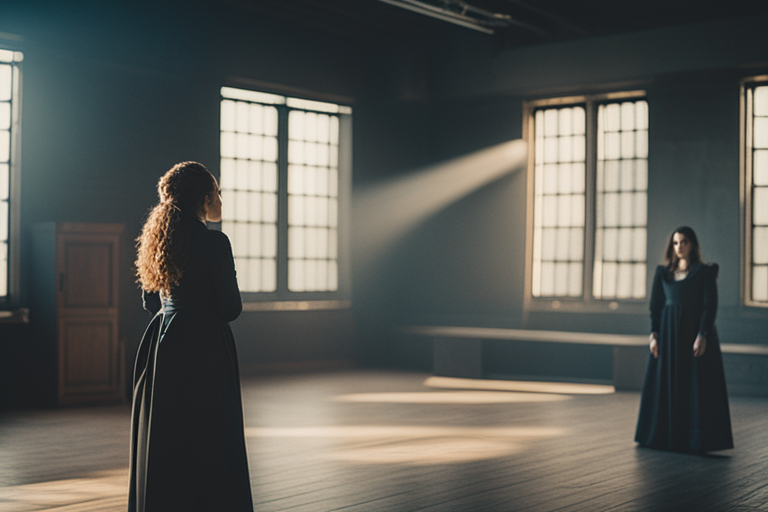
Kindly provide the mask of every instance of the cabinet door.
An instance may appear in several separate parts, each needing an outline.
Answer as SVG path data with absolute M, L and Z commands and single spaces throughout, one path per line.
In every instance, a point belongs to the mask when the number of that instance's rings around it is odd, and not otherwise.
M 63 404 L 120 400 L 122 396 L 121 376 L 119 370 L 118 315 L 117 293 L 119 233 L 99 232 L 99 225 L 81 226 L 79 230 L 69 229 L 59 233 L 57 243 L 57 269 L 58 281 L 57 302 L 59 357 L 59 402 Z
M 61 318 L 59 322 L 60 362 L 60 403 L 67 403 L 96 401 L 108 399 L 120 391 L 120 376 L 118 370 L 118 346 L 116 322 L 108 316 L 77 316 Z

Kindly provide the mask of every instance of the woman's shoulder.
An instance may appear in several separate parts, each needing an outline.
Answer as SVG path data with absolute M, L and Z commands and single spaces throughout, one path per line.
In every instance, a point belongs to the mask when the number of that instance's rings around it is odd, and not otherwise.
M 204 233 L 202 233 L 202 238 L 206 247 L 216 250 L 224 250 L 228 251 L 231 250 L 231 244 L 227 235 L 221 231 L 210 229 L 206 229 Z
M 218 230 L 211 229 L 207 229 L 205 233 L 209 240 L 221 242 L 225 242 L 229 243 L 229 239 L 227 235 L 223 232 Z
M 711 277 L 717 278 L 719 273 L 719 265 L 716 263 L 703 263 L 702 266 L 706 271 L 708 275 L 713 276 Z

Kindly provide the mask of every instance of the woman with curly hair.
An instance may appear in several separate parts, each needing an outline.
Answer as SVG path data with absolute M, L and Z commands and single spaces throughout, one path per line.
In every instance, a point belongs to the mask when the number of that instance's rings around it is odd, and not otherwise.
M 158 182 L 159 203 L 151 210 L 138 241 L 137 274 L 143 293 L 144 307 L 155 315 L 144 335 L 137 354 L 134 376 L 129 501 L 129 512 L 210 511 L 252 511 L 253 507 L 244 432 L 238 367 L 234 339 L 228 323 L 238 317 L 242 308 L 230 243 L 222 232 L 207 229 L 206 221 L 221 221 L 221 197 L 216 179 L 202 164 L 184 161 L 170 169 Z
M 654 279 L 650 304 L 652 329 L 650 337 L 650 353 L 641 398 L 641 402 L 635 440 L 643 447 L 700 454 L 734 447 L 733 443 L 723 364 L 715 322 L 718 304 L 717 287 L 718 265 L 703 263 L 697 235 L 690 227 L 684 226 L 676 229 L 670 236 L 665 251 L 665 264 L 657 267 Z

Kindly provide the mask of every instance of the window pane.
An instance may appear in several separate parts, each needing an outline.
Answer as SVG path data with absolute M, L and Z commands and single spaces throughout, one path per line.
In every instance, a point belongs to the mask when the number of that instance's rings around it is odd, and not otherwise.
M 7 101 L 11 100 L 12 92 L 12 65 L 6 64 L 2 64 L 0 67 L 0 101 Z
M 763 265 L 753 266 L 752 277 L 752 300 L 762 302 L 768 301 L 768 266 Z
M 288 184 L 288 231 L 289 247 L 288 286 L 290 291 L 332 291 L 338 289 L 337 272 L 328 270 L 337 267 L 336 259 L 338 254 L 337 241 L 338 214 L 335 197 L 338 192 L 338 121 L 337 116 L 290 110 L 288 117 L 289 147 L 288 161 L 289 167 Z
M 553 261 L 555 258 L 556 236 L 556 229 L 553 229 L 544 229 L 542 235 L 542 260 L 547 261 Z
M 0 269 L 4 270 L 8 268 L 8 246 L 6 242 L 0 242 Z M 0 271 L 0 296 L 4 296 L 8 294 L 8 282 L 7 284 L 8 275 L 7 271 Z
M 569 276 L 568 291 L 568 295 L 572 297 L 577 297 L 582 295 L 582 289 L 583 267 L 581 263 L 571 263 L 568 270 Z
M 645 284 L 638 284 L 645 274 L 646 256 L 647 191 L 647 142 L 648 110 L 646 101 L 640 100 L 598 106 L 598 152 L 596 166 L 596 219 L 594 277 L 593 295 L 599 298 L 643 298 L 645 294 Z
M 634 275 L 633 290 L 632 297 L 637 299 L 645 297 L 646 293 L 646 264 L 634 264 Z M 645 238 L 642 239 L 645 241 Z
M 616 298 L 628 298 L 631 296 L 632 278 L 632 274 L 633 266 L 628 264 L 619 264 L 618 268 L 617 285 Z
M 620 114 L 620 108 L 618 104 L 610 104 L 605 107 L 605 132 L 616 132 L 621 129 Z
M 572 128 L 573 134 L 584 134 L 586 129 L 586 123 L 585 108 L 578 106 L 573 107 L 572 123 Z
M 7 242 L 8 238 L 8 230 L 9 226 L 7 222 L 0 222 L 0 242 Z M 7 201 L 0 201 L 0 219 L 8 219 L 8 207 L 9 205 Z
M 768 225 L 768 187 L 757 187 L 754 189 L 753 202 L 753 223 L 756 225 Z
M 768 186 L 768 150 L 756 150 L 753 154 L 753 184 L 757 186 Z
M 6 162 L 5 164 L 0 164 L 0 201 L 9 199 L 9 183 L 10 179 L 9 172 L 9 166 Z
M 753 148 L 768 148 L 768 117 L 755 117 L 754 122 Z
M 534 231 L 534 283 L 532 290 L 534 296 L 577 296 L 582 293 L 583 265 L 583 230 L 585 215 L 585 145 L 586 119 L 583 106 L 539 109 L 533 115 L 536 138 L 534 142 L 534 225 L 538 227 Z
M 8 102 L 0 102 L 0 129 L 9 130 L 11 126 L 11 104 Z
M 256 134 L 263 134 L 265 130 L 264 129 L 264 113 L 265 107 L 261 105 L 257 104 L 250 104 L 249 115 L 249 123 L 250 132 Z
M 768 116 L 768 86 L 759 86 L 754 89 L 754 115 L 759 116 Z
M 270 259 L 261 259 L 261 281 L 260 285 L 262 290 L 267 292 L 276 291 L 276 262 L 274 258 Z
M 768 264 L 768 227 L 756 227 L 753 229 L 752 246 L 752 256 L 754 264 Z
M 604 162 L 604 170 L 605 174 L 604 181 L 604 191 L 611 192 L 619 190 L 620 176 L 620 162 L 616 160 Z
M 250 95 L 251 91 L 227 89 L 229 96 L 221 100 L 221 170 L 220 183 L 222 190 L 222 230 L 230 237 L 234 252 L 238 260 L 238 273 L 240 289 L 245 292 L 275 291 L 276 276 L 269 277 L 265 276 L 266 269 L 276 269 L 277 173 L 275 162 L 277 157 L 277 109 L 273 106 L 260 104 L 256 102 L 269 96 Z

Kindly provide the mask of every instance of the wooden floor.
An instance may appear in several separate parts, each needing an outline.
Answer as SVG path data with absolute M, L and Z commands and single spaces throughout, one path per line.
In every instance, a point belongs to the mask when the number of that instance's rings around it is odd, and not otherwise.
M 253 494 L 257 511 L 343 511 L 347 512 L 408 511 L 743 511 L 768 510 L 768 400 L 738 397 L 730 401 L 736 449 L 703 458 L 636 448 L 632 440 L 639 399 L 638 393 L 572 394 L 579 388 L 544 392 L 461 390 L 425 386 L 426 374 L 361 371 L 244 380 L 243 387 Z M 0 415 L 0 511 L 116 511 L 125 509 L 130 410 L 126 405 L 45 411 L 12 412 Z

